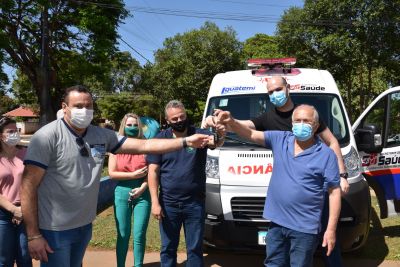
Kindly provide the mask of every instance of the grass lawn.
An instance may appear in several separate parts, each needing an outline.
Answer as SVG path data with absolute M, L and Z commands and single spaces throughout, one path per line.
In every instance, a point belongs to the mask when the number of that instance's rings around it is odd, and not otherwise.
M 345 257 L 355 258 L 353 257 L 361 258 L 365 258 L 381 260 L 400 260 L 400 218 L 399 216 L 383 219 L 379 219 L 380 209 L 379 211 L 379 206 L 375 197 L 372 197 L 372 213 L 370 225 L 371 226 L 369 236 L 367 242 L 363 248 L 355 252 L 345 254 Z
M 394 217 L 380 220 L 378 216 L 379 212 L 379 207 L 375 197 L 372 197 L 372 210 L 371 227 L 368 239 L 366 245 L 361 249 L 355 252 L 344 254 L 344 257 L 355 258 L 366 258 L 380 260 L 400 260 L 400 217 Z M 116 242 L 116 231 L 113 211 L 112 207 L 98 215 L 93 225 L 93 237 L 90 243 L 90 249 L 101 249 L 114 250 Z M 160 251 L 160 241 L 158 223 L 151 215 L 147 233 L 147 246 L 146 251 Z M 185 247 L 183 235 L 181 233 L 181 239 L 179 249 L 180 251 L 184 251 Z
M 106 210 L 97 216 L 97 217 L 93 224 L 93 236 L 89 246 L 92 249 L 99 249 L 114 250 L 116 246 L 116 230 L 114 216 L 114 211 L 112 206 Z M 158 221 L 151 216 L 147 232 L 147 236 L 146 251 L 160 251 L 160 239 Z M 185 251 L 185 246 L 183 233 L 181 233 L 180 243 L 179 247 L 179 251 Z M 130 241 L 130 248 L 132 248 L 132 241 Z

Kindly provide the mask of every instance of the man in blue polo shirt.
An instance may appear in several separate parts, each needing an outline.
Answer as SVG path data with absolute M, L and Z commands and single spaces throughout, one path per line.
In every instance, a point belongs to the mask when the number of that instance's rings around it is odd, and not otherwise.
M 203 239 L 205 212 L 205 184 L 206 180 L 205 169 L 207 153 L 207 148 L 200 148 L 196 149 L 185 147 L 174 152 L 167 153 L 160 155 L 148 155 L 147 160 L 149 165 L 148 170 L 148 181 L 152 202 L 152 213 L 155 218 L 160 221 L 161 247 L 160 258 L 161 256 L 161 266 L 166 267 L 171 267 L 176 266 L 177 256 L 177 250 L 179 242 L 180 231 L 183 224 L 185 234 L 187 253 L 187 266 L 196 267 L 204 266 L 202 246 Z M 197 133 L 207 134 L 210 135 L 210 142 L 214 142 L 213 137 L 209 131 L 203 129 L 199 129 L 189 125 L 185 109 L 182 103 L 176 100 L 172 100 L 165 106 L 165 116 L 170 128 L 159 133 L 156 138 L 178 138 Z M 222 145 L 223 139 L 216 144 L 209 144 L 209 146 Z
M 318 114 L 314 107 L 307 105 L 300 105 L 294 111 L 292 117 L 292 132 L 284 131 L 267 131 L 263 132 L 250 129 L 240 124 L 227 112 L 218 112 L 218 123 L 228 124 L 232 130 L 241 136 L 273 150 L 274 158 L 274 168 L 268 189 L 263 216 L 271 221 L 267 236 L 267 256 L 264 265 L 269 267 L 282 266 L 312 266 L 313 255 L 318 243 L 318 236 L 321 224 L 321 216 L 324 200 L 324 186 L 329 190 L 329 201 L 330 209 L 328 225 L 323 237 L 323 246 L 327 246 L 327 255 L 331 253 L 336 241 L 336 228 L 341 206 L 339 172 L 336 154 L 315 136 L 318 125 Z

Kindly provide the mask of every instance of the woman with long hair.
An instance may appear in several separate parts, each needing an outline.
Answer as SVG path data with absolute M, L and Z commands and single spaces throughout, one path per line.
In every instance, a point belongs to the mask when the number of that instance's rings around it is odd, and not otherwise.
M 149 220 L 151 205 L 147 181 L 147 164 L 144 155 L 120 154 L 114 155 L 110 155 L 108 165 L 109 176 L 114 179 L 119 181 L 115 189 L 114 204 L 114 211 L 117 230 L 117 243 L 116 247 L 117 267 L 124 267 L 129 244 L 133 213 L 133 239 L 134 267 L 143 266 L 143 261 L 146 243 L 146 233 Z M 128 113 L 123 117 L 119 130 L 119 134 L 131 138 L 143 138 L 142 126 L 139 115 Z
M 20 205 L 20 188 L 24 166 L 23 161 L 26 149 L 17 145 L 21 139 L 15 121 L 7 117 L 0 117 L 0 266 L 13 267 L 15 262 L 20 267 L 32 267 L 32 260 L 29 254 L 26 234 L 23 222 L 23 217 Z

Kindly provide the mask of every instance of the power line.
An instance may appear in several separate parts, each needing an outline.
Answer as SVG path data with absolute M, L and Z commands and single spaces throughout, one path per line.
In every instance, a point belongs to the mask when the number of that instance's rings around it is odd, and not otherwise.
M 134 48 L 128 43 L 123 39 L 120 37 L 118 38 L 124 43 L 135 52 L 149 63 L 151 63 L 150 60 L 149 60 Z
M 287 8 L 292 7 L 290 6 L 269 4 L 253 2 L 244 2 L 238 1 L 220 0 L 211 0 L 209 1 L 217 2 L 230 3 L 244 5 L 264 6 L 272 7 Z
M 129 28 L 122 25 L 119 26 L 119 27 L 126 32 L 135 37 L 139 39 L 156 47 L 157 47 L 160 45 L 158 44 L 148 36 L 144 34 L 143 31 L 141 31 L 143 34 L 141 35 L 132 31 Z
M 173 31 L 169 28 L 171 27 L 168 27 L 166 23 L 164 23 L 164 21 L 159 17 L 161 16 L 154 16 L 157 20 L 161 22 L 161 23 L 168 32 L 169 30 L 169 32 L 171 36 Z M 142 0 L 148 8 L 149 7 L 151 6 L 148 4 L 146 0 Z
M 280 16 L 276 16 L 259 14 L 231 13 L 226 13 L 207 11 L 183 10 L 163 8 L 153 8 L 138 6 L 130 6 L 124 8 L 130 11 L 164 15 L 196 18 L 211 19 L 233 21 L 251 22 L 266 23 L 276 23 L 280 21 Z M 350 26 L 354 23 L 351 21 L 326 19 L 324 20 L 315 20 L 311 22 L 295 20 L 286 20 L 286 22 L 298 25 L 323 26 Z M 106 4 L 86 1 L 72 0 L 68 0 L 70 1 L 82 4 L 89 4 L 96 5 L 101 7 L 110 8 L 116 8 L 121 9 L 123 8 L 116 5 Z

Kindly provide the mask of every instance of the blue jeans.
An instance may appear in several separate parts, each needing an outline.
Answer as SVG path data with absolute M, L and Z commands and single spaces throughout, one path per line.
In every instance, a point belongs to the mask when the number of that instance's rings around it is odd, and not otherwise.
M 43 236 L 46 240 L 54 253 L 48 253 L 48 263 L 42 261 L 40 267 L 81 267 L 86 248 L 91 238 L 92 234 L 92 223 L 84 226 L 68 230 L 58 231 L 44 230 L 40 230 Z
M 161 243 L 162 243 L 160 255 L 161 259 L 161 266 L 166 267 L 175 267 L 177 263 L 177 250 L 179 242 L 180 231 L 183 224 L 186 243 L 187 255 L 187 261 L 186 266 L 195 267 L 200 267 L 204 266 L 202 245 L 203 243 L 204 223 L 205 217 L 205 205 L 204 200 L 190 200 L 190 201 L 171 203 L 161 203 L 162 208 L 165 216 L 161 220 L 160 225 Z
M 22 222 L 20 225 L 15 225 L 12 221 L 12 214 L 5 210 L 0 208 L 0 267 L 13 267 L 15 261 L 18 267 L 32 267 L 32 261 L 28 251 L 26 234 L 24 226 Z
M 318 234 L 309 234 L 296 231 L 276 224 L 271 222 L 267 235 L 267 243 L 266 248 L 267 256 L 264 263 L 267 267 L 312 267 L 313 255 L 318 244 Z
M 330 255 L 328 256 L 326 255 L 327 251 L 327 247 L 323 248 L 322 246 L 322 255 L 324 263 L 326 267 L 341 267 L 343 266 L 341 254 L 340 245 L 338 239 L 336 239 L 336 242 L 334 247 Z M 322 213 L 321 223 L 322 227 L 321 234 L 321 240 L 323 240 L 323 236 L 326 230 L 328 222 L 329 216 L 329 196 L 327 192 L 325 195 L 324 205 Z

